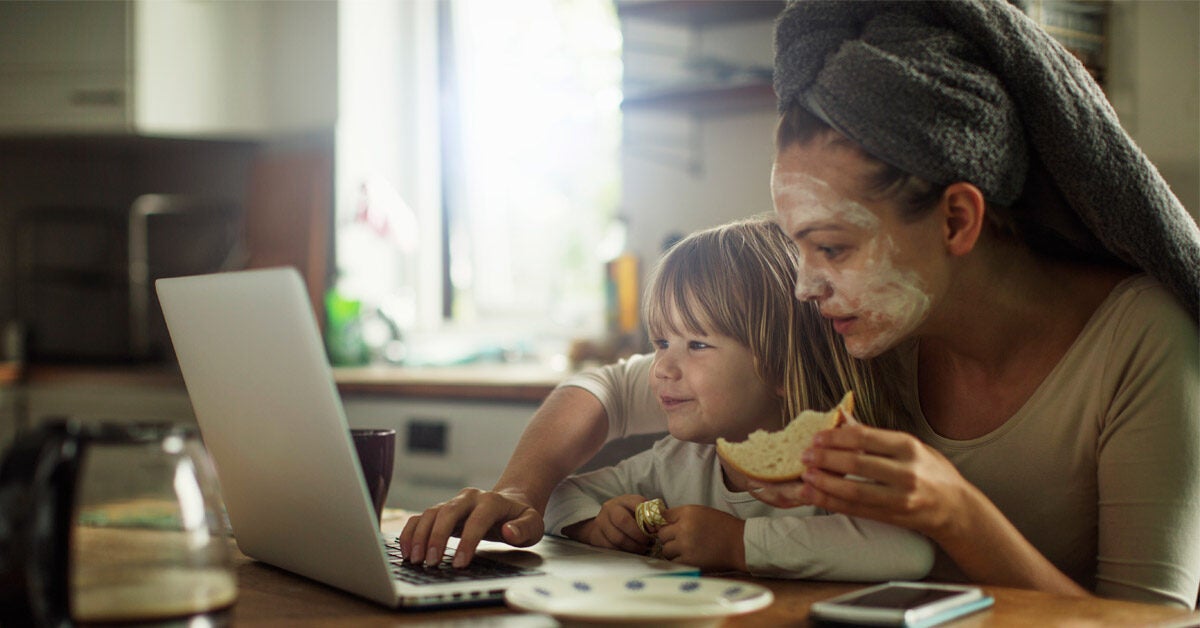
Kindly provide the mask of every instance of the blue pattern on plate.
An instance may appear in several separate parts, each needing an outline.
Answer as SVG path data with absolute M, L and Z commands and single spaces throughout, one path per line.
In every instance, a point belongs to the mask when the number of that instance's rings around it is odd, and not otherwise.
M 625 616 L 619 602 L 623 598 L 629 600 L 663 597 L 648 601 L 660 604 L 661 608 L 643 618 L 647 625 L 652 625 L 651 614 L 655 621 L 670 619 L 715 618 L 728 615 L 751 612 L 770 604 L 772 597 L 770 591 L 754 585 L 696 577 L 678 579 L 666 577 L 609 578 L 602 577 L 598 580 L 583 578 L 552 586 L 530 583 L 523 587 L 519 585 L 506 593 L 506 598 L 520 607 L 556 615 L 555 603 L 565 597 L 574 597 L 580 605 L 570 612 L 606 619 Z

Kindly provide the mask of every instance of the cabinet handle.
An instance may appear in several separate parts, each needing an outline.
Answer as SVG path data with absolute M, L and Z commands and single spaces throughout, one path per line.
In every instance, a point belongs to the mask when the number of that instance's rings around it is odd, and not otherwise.
M 117 88 L 98 88 L 94 89 L 78 89 L 73 91 L 70 96 L 70 102 L 71 106 L 90 107 L 119 107 L 124 105 L 125 96 L 124 90 Z

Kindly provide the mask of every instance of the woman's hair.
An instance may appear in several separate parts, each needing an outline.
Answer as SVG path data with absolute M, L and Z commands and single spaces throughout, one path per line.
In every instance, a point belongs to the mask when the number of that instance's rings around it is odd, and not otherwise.
M 1029 170 L 1020 197 L 1009 206 L 987 201 L 985 218 L 992 234 L 1002 238 L 1019 241 L 1037 254 L 1053 259 L 1070 260 L 1113 266 L 1124 266 L 1082 223 L 1077 213 L 1071 209 L 1036 154 L 1031 154 Z M 866 176 L 864 191 L 871 197 L 894 201 L 902 219 L 914 221 L 928 214 L 941 198 L 948 184 L 935 184 L 887 163 L 854 144 L 860 155 L 874 168 Z M 795 144 L 805 144 L 821 134 L 837 131 L 801 106 L 792 106 L 782 114 L 776 131 L 776 149 L 781 152 Z
M 773 219 L 764 215 L 742 220 L 692 234 L 669 249 L 655 269 L 644 298 L 644 315 L 652 338 L 665 332 L 726 335 L 745 345 L 753 355 L 758 375 L 771 389 L 785 390 L 781 405 L 781 426 L 804 409 L 828 409 L 836 405 L 847 390 L 855 391 L 857 418 L 867 424 L 894 426 L 893 408 L 881 408 L 885 379 L 878 375 L 888 361 L 859 361 L 848 354 L 829 321 L 820 316 L 813 304 L 794 299 L 799 251 Z M 685 327 L 677 330 L 672 321 L 677 321 Z

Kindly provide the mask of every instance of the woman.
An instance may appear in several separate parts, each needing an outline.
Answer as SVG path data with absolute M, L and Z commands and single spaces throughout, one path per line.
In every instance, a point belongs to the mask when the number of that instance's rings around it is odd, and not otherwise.
M 806 503 L 927 533 L 943 552 L 933 577 L 1194 606 L 1200 579 L 1200 371 L 1196 322 L 1200 274 L 1200 231 L 1124 131 L 1086 71 L 1019 11 L 1002 1 L 974 2 L 799 2 L 789 5 L 777 26 L 776 89 L 783 114 L 772 186 L 781 222 L 803 250 L 804 271 L 796 295 L 816 302 L 858 357 L 899 356 L 908 366 L 907 391 L 892 409 L 899 431 L 858 427 L 830 432 L 807 455 L 819 469 L 801 483 L 762 487 L 756 496 L 780 507 Z M 471 533 L 527 542 L 546 499 L 545 479 L 572 458 L 585 459 L 603 437 L 654 429 L 628 420 L 646 397 L 640 360 L 585 375 L 554 394 L 530 425 L 495 493 L 465 492 L 425 526 L 447 536 L 469 516 Z M 555 461 L 539 466 L 538 450 Z
M 929 536 L 946 553 L 933 578 L 961 577 L 980 582 L 1195 606 L 1200 576 L 1200 373 L 1196 334 L 1197 228 L 1124 133 L 1081 68 L 1014 9 L 1002 3 L 876 3 L 800 2 L 788 7 L 777 26 L 776 88 L 782 110 L 772 188 L 780 223 L 800 246 L 802 259 L 796 298 L 815 302 L 859 359 L 892 353 L 907 364 L 909 388 L 901 397 L 908 433 L 861 427 L 826 432 L 805 456 L 816 468 L 800 482 L 761 488 L 759 498 L 779 506 L 806 504 L 907 527 Z

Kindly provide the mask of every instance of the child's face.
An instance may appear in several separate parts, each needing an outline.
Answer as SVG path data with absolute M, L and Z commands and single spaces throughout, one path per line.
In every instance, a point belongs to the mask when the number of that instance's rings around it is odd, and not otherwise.
M 750 349 L 728 336 L 666 332 L 653 340 L 656 349 L 650 376 L 652 390 L 666 414 L 671 435 L 681 440 L 699 443 L 715 443 L 717 436 L 732 440 L 742 440 L 755 429 L 779 429 L 781 425 L 781 397 L 758 377 L 754 367 L 754 360 Z

